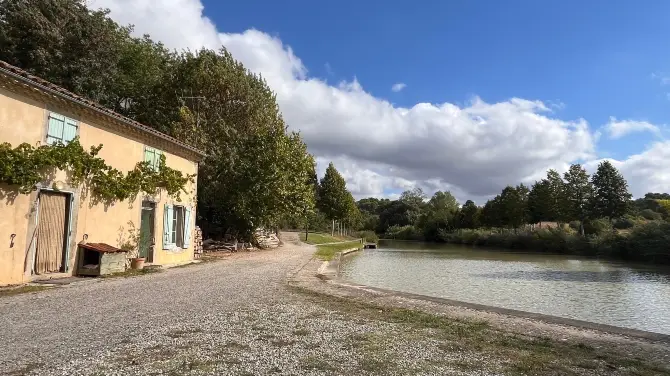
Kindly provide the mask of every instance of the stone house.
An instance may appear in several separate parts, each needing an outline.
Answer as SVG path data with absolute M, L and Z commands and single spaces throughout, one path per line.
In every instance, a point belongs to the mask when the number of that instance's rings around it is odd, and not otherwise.
M 0 183 L 0 285 L 20 284 L 37 279 L 69 276 L 76 273 L 79 243 L 103 243 L 120 248 L 127 241 L 132 231 L 138 231 L 149 240 L 139 246 L 138 255 L 146 258 L 148 263 L 162 265 L 188 262 L 194 258 L 193 241 L 196 213 L 196 182 L 189 183 L 179 202 L 162 190 L 155 195 L 138 194 L 134 200 L 118 201 L 111 204 L 96 203 L 80 186 L 70 186 L 65 172 L 59 170 L 55 175 L 40 183 L 31 194 L 20 194 L 14 187 Z M 0 143 L 8 143 L 15 147 L 22 143 L 38 146 L 58 141 L 67 143 L 76 137 L 85 149 L 102 143 L 103 147 L 98 155 L 109 165 L 124 173 L 133 170 L 138 162 L 147 161 L 154 165 L 160 161 L 160 154 L 164 155 L 166 165 L 185 174 L 197 174 L 199 161 L 205 156 L 202 152 L 176 139 L 125 117 L 4 62 L 0 61 Z

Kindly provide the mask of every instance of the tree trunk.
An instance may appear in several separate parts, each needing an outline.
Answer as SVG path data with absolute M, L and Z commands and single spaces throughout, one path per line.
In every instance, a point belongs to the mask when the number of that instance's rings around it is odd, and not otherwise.
M 335 221 L 333 218 L 332 223 L 331 237 L 332 236 L 334 236 L 335 226 Z
M 582 220 L 580 220 L 580 233 L 582 237 L 585 236 L 584 229 L 584 221 Z

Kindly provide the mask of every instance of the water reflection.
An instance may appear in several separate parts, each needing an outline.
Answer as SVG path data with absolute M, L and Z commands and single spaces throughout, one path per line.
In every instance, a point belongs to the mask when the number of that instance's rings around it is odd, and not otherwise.
M 648 278 L 635 278 L 629 271 L 615 270 L 613 271 L 542 271 L 532 272 L 524 271 L 502 272 L 473 274 L 473 277 L 499 279 L 503 278 L 508 279 L 540 280 L 545 281 L 576 281 L 586 283 L 608 282 L 613 283 L 625 282 L 628 283 L 646 283 L 655 280 Z M 656 281 L 662 282 L 664 279 L 660 278 Z
M 485 250 L 454 246 L 403 242 L 382 243 L 380 250 L 367 250 L 344 261 L 340 269 L 344 278 L 367 285 L 527 311 L 670 334 L 670 270 L 646 266 L 640 267 L 560 255 L 532 254 Z

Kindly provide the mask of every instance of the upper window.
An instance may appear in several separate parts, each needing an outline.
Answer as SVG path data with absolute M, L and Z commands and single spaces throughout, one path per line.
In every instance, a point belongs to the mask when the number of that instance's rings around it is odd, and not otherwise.
M 73 140 L 77 136 L 78 122 L 75 120 L 53 112 L 50 112 L 48 122 L 47 138 L 46 140 L 47 144 L 52 145 L 59 143 L 66 144 Z
M 149 147 L 145 147 L 144 157 L 144 161 L 149 163 L 150 166 L 156 171 L 158 171 L 160 164 L 160 156 L 163 154 L 162 151 Z

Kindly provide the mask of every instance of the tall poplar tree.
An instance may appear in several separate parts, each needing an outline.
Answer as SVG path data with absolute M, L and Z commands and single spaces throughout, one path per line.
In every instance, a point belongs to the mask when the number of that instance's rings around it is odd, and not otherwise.
M 346 189 L 346 183 L 344 179 L 331 162 L 327 168 L 324 177 L 320 180 L 317 207 L 332 223 L 332 228 L 331 235 L 334 235 L 335 229 L 335 220 L 340 220 L 346 218 L 351 211 L 350 193 Z
M 573 164 L 564 175 L 565 187 L 564 191 L 566 200 L 564 209 L 566 214 L 566 218 L 579 220 L 580 224 L 580 233 L 584 236 L 584 221 L 589 217 L 590 211 L 590 205 L 593 195 L 593 187 L 585 170 L 580 164 Z
M 594 213 L 601 217 L 606 217 L 610 219 L 621 217 L 625 214 L 629 207 L 632 196 L 629 192 L 627 182 L 617 169 L 608 161 L 604 161 L 599 164 L 596 172 L 592 177 L 592 183 L 594 191 L 592 202 L 592 209 Z

